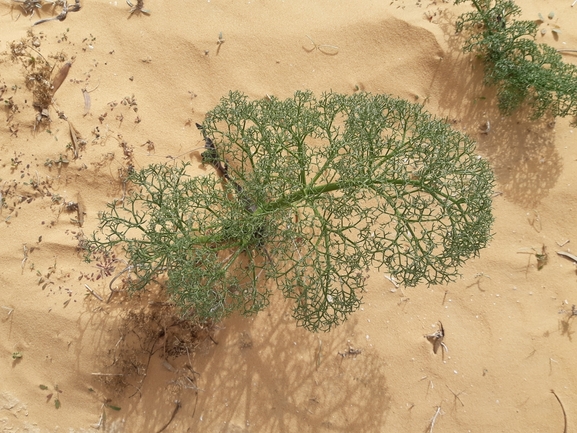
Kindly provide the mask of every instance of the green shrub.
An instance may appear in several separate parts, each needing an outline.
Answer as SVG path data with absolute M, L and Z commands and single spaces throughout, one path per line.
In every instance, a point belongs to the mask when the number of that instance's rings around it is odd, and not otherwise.
M 293 315 L 299 324 L 311 330 L 329 330 L 359 307 L 369 268 L 386 269 L 399 283 L 412 286 L 420 282 L 435 284 L 453 280 L 463 262 L 486 245 L 490 237 L 493 174 L 486 161 L 474 154 L 474 142 L 424 111 L 421 106 L 385 95 L 356 94 L 351 96 L 329 93 L 317 99 L 310 92 L 297 92 L 293 98 L 283 101 L 273 98 L 253 101 L 234 91 L 208 114 L 201 128 L 207 144 L 202 161 L 217 168 L 218 175 L 189 176 L 189 163 L 152 165 L 129 175 L 131 187 L 124 200 L 112 203 L 101 216 L 100 229 L 85 245 L 91 253 L 109 252 L 121 247 L 137 277 L 130 282 L 131 289 L 139 290 L 154 280 L 162 280 L 174 302 L 182 308 L 183 314 L 202 319 L 219 320 L 235 310 L 248 315 L 266 307 L 273 288 L 280 288 L 285 297 L 294 301 Z
M 577 67 L 563 62 L 562 57 L 554 48 L 545 44 L 537 44 L 534 40 L 537 33 L 537 22 L 517 20 L 513 17 L 521 15 L 521 10 L 512 0 L 471 0 L 476 10 L 462 15 L 458 19 L 456 25 L 457 32 L 463 32 L 468 36 L 463 48 L 465 52 L 474 52 L 483 59 L 485 66 L 485 84 L 497 87 L 498 105 L 502 114 L 509 115 L 526 102 L 530 110 L 532 120 L 547 114 L 561 117 L 577 115 Z M 463 3 L 468 0 L 456 0 L 456 4 Z

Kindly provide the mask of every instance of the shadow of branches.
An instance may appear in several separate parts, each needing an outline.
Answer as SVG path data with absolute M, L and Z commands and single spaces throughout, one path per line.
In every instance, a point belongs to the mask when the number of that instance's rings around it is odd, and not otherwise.
M 354 328 L 353 319 L 330 334 L 313 334 L 295 326 L 289 312 L 273 307 L 254 318 L 234 317 L 223 322 L 220 327 L 208 328 L 179 321 L 172 307 L 153 294 L 149 293 L 133 298 L 117 296 L 110 305 L 101 303 L 90 311 L 92 323 L 98 326 L 93 351 L 99 355 L 95 363 L 100 366 L 92 377 L 92 386 L 102 402 L 111 401 L 122 409 L 117 412 L 102 406 L 106 414 L 103 431 L 180 431 L 248 432 L 257 431 L 291 432 L 297 430 L 379 432 L 385 423 L 389 405 L 383 360 L 363 341 L 346 340 Z M 283 304 L 279 295 L 277 305 Z
M 295 329 L 291 318 L 285 319 L 275 315 L 262 316 L 255 320 L 235 319 L 228 321 L 227 328 L 218 334 L 219 345 L 204 358 L 201 374 L 201 385 L 206 394 L 199 403 L 198 416 L 193 422 L 193 431 L 264 431 L 285 432 L 302 430 L 311 431 L 354 431 L 373 432 L 382 431 L 389 407 L 383 360 L 371 349 L 362 346 L 362 342 L 348 342 L 340 328 L 329 334 L 312 334 L 302 329 Z M 348 323 L 342 326 L 352 329 L 353 323 Z

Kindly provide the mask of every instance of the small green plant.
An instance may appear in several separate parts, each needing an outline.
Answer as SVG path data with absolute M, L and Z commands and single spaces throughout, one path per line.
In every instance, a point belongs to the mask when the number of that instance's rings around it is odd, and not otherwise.
M 248 315 L 266 307 L 273 287 L 281 289 L 285 297 L 294 300 L 293 315 L 299 324 L 311 330 L 329 330 L 358 308 L 370 267 L 385 268 L 402 284 L 413 286 L 421 282 L 436 284 L 454 280 L 462 263 L 485 247 L 490 237 L 493 174 L 485 160 L 474 154 L 474 142 L 442 121 L 434 118 L 419 105 L 385 95 L 355 94 L 351 96 L 329 93 L 317 99 L 309 92 L 299 92 L 284 102 L 273 97 L 254 101 L 234 91 L 207 115 L 201 128 L 206 142 L 203 163 L 213 165 L 220 177 L 213 173 L 192 177 L 189 163 L 157 164 L 129 174 L 125 199 L 110 203 L 108 210 L 100 215 L 100 228 L 85 243 L 88 255 L 112 253 L 120 247 L 129 261 L 129 288 L 140 291 L 153 281 L 161 281 L 185 316 L 203 320 L 218 320 L 236 310 Z
M 535 120 L 545 115 L 565 117 L 577 115 L 577 67 L 563 62 L 562 57 L 553 47 L 535 42 L 538 26 L 537 22 L 514 19 L 521 14 L 521 9 L 511 0 L 471 0 L 476 10 L 462 15 L 458 18 L 456 25 L 457 32 L 463 32 L 468 36 L 463 48 L 465 52 L 474 52 L 483 59 L 485 66 L 485 83 L 497 88 L 499 110 L 505 115 L 509 115 L 525 103 L 530 109 L 530 117 Z M 469 0 L 456 0 L 456 4 L 463 3 Z
M 69 160 L 66 158 L 61 154 L 60 153 L 58 160 L 48 159 L 47 158 L 44 164 L 47 168 L 52 168 L 55 164 L 60 170 L 64 164 L 65 165 L 69 164 Z
M 61 407 L 61 403 L 59 398 L 59 394 L 63 391 L 59 389 L 58 385 L 54 385 L 54 389 L 52 393 L 51 391 L 46 397 L 46 402 L 48 403 L 52 398 L 54 395 L 54 404 L 56 409 L 58 409 Z M 49 389 L 49 387 L 41 384 L 39 388 L 44 391 Z

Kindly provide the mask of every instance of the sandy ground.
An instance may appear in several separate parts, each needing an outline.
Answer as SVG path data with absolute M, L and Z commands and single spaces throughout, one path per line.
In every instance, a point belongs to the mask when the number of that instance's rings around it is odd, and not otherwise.
M 49 127 L 33 133 L 34 113 L 21 66 L 0 55 L 0 86 L 7 85 L 2 100 L 11 97 L 19 111 L 3 108 L 0 130 L 0 189 L 4 200 L 0 215 L 0 432 L 106 431 L 145 432 L 165 432 L 387 432 L 563 432 L 564 416 L 556 394 L 567 412 L 567 432 L 577 428 L 577 363 L 575 353 L 577 318 L 569 318 L 572 304 L 577 303 L 575 264 L 555 252 L 571 251 L 577 240 L 576 222 L 577 145 L 568 119 L 530 123 L 522 116 L 500 117 L 492 91 L 482 86 L 481 64 L 460 51 L 453 25 L 455 17 L 469 7 L 424 1 L 232 0 L 145 2 L 151 15 L 131 15 L 125 2 L 87 1 L 64 21 L 51 21 L 32 28 L 44 56 L 61 52 L 74 61 L 66 80 L 56 94 Z M 122 269 L 84 263 L 77 249 L 79 232 L 92 233 L 107 202 L 122 195 L 121 177 L 129 153 L 136 168 L 177 155 L 201 166 L 189 150 L 203 144 L 195 125 L 230 90 L 237 89 L 256 99 L 268 94 L 288 98 L 297 90 L 387 93 L 425 103 L 429 111 L 447 118 L 478 141 L 478 152 L 490 160 L 496 174 L 494 239 L 480 257 L 467 263 L 460 281 L 443 287 L 395 288 L 382 273 L 372 272 L 363 307 L 346 323 L 328 334 L 311 334 L 294 326 L 288 305 L 278 296 L 269 309 L 252 318 L 232 317 L 211 330 L 186 330 L 163 333 L 162 308 L 148 308 L 149 315 L 127 317 L 128 306 L 147 305 L 148 299 L 121 300 L 120 295 L 107 305 L 88 293 L 85 283 L 106 299 L 111 278 Z M 539 39 L 557 48 L 577 48 L 576 13 L 569 0 L 519 3 L 528 19 L 554 11 L 555 17 L 541 25 L 549 31 Z M 36 19 L 53 16 L 49 7 L 28 18 L 5 0 L 0 4 L 0 48 L 26 37 Z M 63 111 L 87 143 L 77 160 L 66 146 L 70 141 L 69 124 L 57 116 L 56 109 Z M 435 331 L 439 320 L 444 324 L 447 351 L 435 353 L 423 335 Z M 83 88 L 91 91 L 91 112 L 84 117 Z M 64 203 L 80 202 L 84 227 L 78 227 L 78 212 Z M 536 254 L 548 253 L 548 262 L 538 271 Z M 490 120 L 490 134 L 480 134 L 479 126 Z M 339 47 L 315 49 L 307 35 L 319 44 Z M 555 24 L 563 31 L 556 39 L 550 30 Z M 170 349 L 181 356 L 160 358 Z M 68 164 L 57 163 L 61 154 Z

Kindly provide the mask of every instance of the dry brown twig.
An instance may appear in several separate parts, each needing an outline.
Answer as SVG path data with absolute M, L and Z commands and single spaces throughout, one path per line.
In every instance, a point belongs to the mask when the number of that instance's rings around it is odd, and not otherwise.
M 348 356 L 355 356 L 362 353 L 362 349 L 355 349 L 351 346 L 349 345 L 348 349 L 346 351 L 342 352 L 338 352 L 338 356 L 339 355 L 343 358 L 347 357 Z
M 146 15 L 150 15 L 151 11 L 147 9 L 144 9 L 144 0 L 137 0 L 137 2 L 135 6 L 131 1 L 132 0 L 126 0 L 126 2 L 131 8 L 129 12 L 129 17 L 136 13 L 136 14 L 140 14 L 141 13 Z
M 23 259 L 21 263 L 22 272 L 22 274 L 25 266 L 25 264 L 28 258 L 28 249 L 26 244 L 23 244 L 23 255 L 24 255 Z
M 7 311 L 7 315 L 6 316 L 2 321 L 7 321 L 11 316 L 12 318 L 12 313 L 14 312 L 14 308 L 9 307 L 5 306 L 1 306 L 1 308 Z
M 433 333 L 424 335 L 427 340 L 433 344 L 433 351 L 435 355 L 440 347 L 444 347 L 442 348 L 448 353 L 448 349 L 443 341 L 445 334 L 444 328 L 441 322 L 439 320 L 439 329 Z
M 25 17 L 26 16 L 30 15 L 32 18 L 37 8 L 38 10 L 43 7 L 42 0 L 13 0 L 14 3 L 17 3 L 24 13 Z M 17 19 L 21 16 L 19 15 Z
M 110 281 L 109 286 L 110 292 L 111 292 L 106 302 L 107 303 L 109 303 L 112 298 L 119 290 L 114 289 L 113 290 L 112 285 L 116 279 L 117 279 L 122 275 L 127 272 L 129 272 L 133 269 L 133 265 L 127 265 L 127 267 L 118 274 Z
M 86 284 L 84 284 L 86 289 L 95 297 L 102 302 L 104 301 L 102 297 Z
M 62 5 L 62 10 L 57 16 L 45 19 L 40 20 L 34 23 L 33 26 L 39 25 L 39 24 L 54 20 L 63 21 L 66 19 L 68 12 L 76 12 L 81 9 L 80 0 L 75 0 L 75 4 L 69 5 L 66 0 L 61 3 Z
M 532 219 L 528 217 L 528 221 L 530 225 L 534 228 L 537 233 L 540 233 L 542 230 L 542 223 L 540 219 L 540 216 L 538 212 L 534 210 L 534 215 Z
M 218 55 L 223 44 L 224 44 L 225 40 L 223 37 L 223 33 L 221 32 L 220 31 L 217 42 L 216 41 L 217 45 L 216 55 Z
M 567 433 L 567 418 L 565 409 L 559 397 L 552 388 L 551 391 L 559 403 L 561 407 L 563 413 L 564 421 L 564 428 L 563 433 Z
M 557 254 L 561 256 L 571 260 L 575 263 L 577 264 L 577 256 L 573 254 L 563 251 L 557 251 Z
M 175 403 L 176 405 L 174 410 L 169 420 L 161 429 L 156 432 L 159 433 L 160 433 L 164 431 L 169 425 L 173 420 L 176 415 L 176 414 L 181 407 L 181 404 L 179 400 L 176 400 Z
M 438 405 L 435 413 L 430 422 L 428 433 L 432 433 L 436 420 L 439 415 L 441 411 L 441 405 Z
M 463 393 L 465 391 L 460 391 L 459 393 L 455 393 L 447 384 L 446 386 L 454 396 L 455 397 L 455 401 L 458 400 L 464 408 L 464 406 L 465 406 L 463 402 L 460 398 L 459 395 Z

